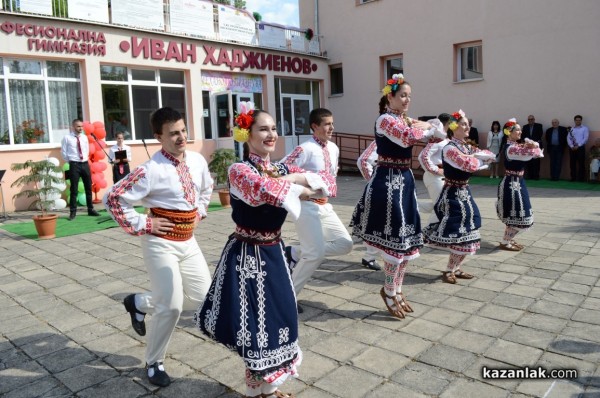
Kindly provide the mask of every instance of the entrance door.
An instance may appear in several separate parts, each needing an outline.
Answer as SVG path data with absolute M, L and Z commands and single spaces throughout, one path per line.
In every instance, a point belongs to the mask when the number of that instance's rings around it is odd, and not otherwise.
M 283 125 L 278 127 L 284 137 L 286 154 L 290 153 L 297 145 L 306 141 L 310 138 L 311 134 L 309 123 L 309 115 L 312 108 L 312 99 L 310 95 L 282 95 Z
M 233 103 L 231 91 L 224 91 L 222 92 L 216 92 L 211 94 L 212 119 L 213 135 L 217 141 L 217 148 L 234 148 L 234 143 L 232 134 L 233 124 Z

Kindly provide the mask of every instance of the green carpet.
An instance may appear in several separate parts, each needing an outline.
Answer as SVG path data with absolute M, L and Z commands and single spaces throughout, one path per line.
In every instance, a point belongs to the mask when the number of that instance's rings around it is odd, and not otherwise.
M 560 189 L 575 190 L 596 191 L 600 191 L 600 184 L 596 183 L 580 182 L 571 182 L 567 180 L 552 181 L 547 179 L 535 180 L 526 180 L 526 184 L 528 188 L 545 188 Z M 470 184 L 475 185 L 483 185 L 498 186 L 500 179 L 491 179 L 488 177 L 475 176 L 470 178 Z
M 94 232 L 110 228 L 118 227 L 118 225 L 108 214 L 106 210 L 99 210 L 100 217 L 93 217 L 89 216 L 84 212 L 80 212 L 73 221 L 69 221 L 66 215 L 57 218 L 56 237 L 65 237 L 85 233 Z M 26 238 L 37 240 L 38 236 L 33 220 L 11 224 L 1 225 L 0 228 L 12 233 L 19 235 Z M 213 202 L 209 204 L 208 212 L 223 209 L 222 205 Z M 140 212 L 144 212 L 144 207 L 136 207 L 136 211 Z

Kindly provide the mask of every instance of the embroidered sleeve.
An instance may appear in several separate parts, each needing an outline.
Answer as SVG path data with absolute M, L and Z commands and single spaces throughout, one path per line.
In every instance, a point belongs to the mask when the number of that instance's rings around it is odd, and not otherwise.
M 255 172 L 256 171 L 245 163 L 234 163 L 228 170 L 230 186 L 230 190 L 232 194 L 249 205 L 255 207 L 264 204 L 269 204 L 278 207 L 282 207 L 283 202 L 290 189 L 291 182 L 281 179 L 261 175 Z
M 373 173 L 373 169 L 376 163 L 378 155 L 376 141 L 373 141 L 363 152 L 359 157 L 357 161 L 357 165 L 362 175 L 366 180 L 370 180 Z
M 139 201 L 148 195 L 150 186 L 144 167 L 138 167 L 112 187 L 105 195 L 103 199 L 105 207 L 113 219 L 128 233 L 134 235 L 141 235 L 150 233 L 152 225 L 151 221 L 147 215 L 138 213 L 134 208 L 133 203 Z
M 439 175 L 443 174 L 438 166 L 439 165 L 434 164 L 431 159 L 433 154 L 439 150 L 440 150 L 439 146 L 436 142 L 432 142 L 427 144 L 419 154 L 418 159 L 423 169 L 433 174 Z
M 386 136 L 393 142 L 403 147 L 409 147 L 426 138 L 425 132 L 422 130 L 408 126 L 405 122 L 403 118 L 396 118 L 390 115 L 384 115 L 378 119 L 376 125 L 377 132 Z
M 289 173 L 302 173 L 304 174 L 310 188 L 316 191 L 321 191 L 321 193 L 316 196 L 317 198 L 328 197 L 335 197 L 337 194 L 337 189 L 336 180 L 335 176 L 331 175 L 328 171 L 324 170 L 317 173 L 306 171 L 296 166 L 288 166 Z
M 526 147 L 525 145 L 521 144 L 513 144 L 508 147 L 506 154 L 509 160 L 514 160 L 527 161 L 541 156 L 541 151 L 542 151 L 539 147 L 537 148 Z
M 206 217 L 213 189 L 214 182 L 210 174 L 206 160 L 202 157 L 200 162 L 201 164 L 201 180 L 200 185 L 196 186 L 197 192 L 196 199 L 197 197 L 196 205 L 198 212 L 201 217 Z
M 452 167 L 468 172 L 473 172 L 477 171 L 480 167 L 480 161 L 472 156 L 465 154 L 458 149 L 452 145 L 448 145 L 443 149 L 444 157 L 445 161 L 449 163 Z
M 307 153 L 304 150 L 302 146 L 297 146 L 293 151 L 281 160 L 281 162 L 288 166 L 294 165 L 299 167 L 303 168 L 308 159 Z

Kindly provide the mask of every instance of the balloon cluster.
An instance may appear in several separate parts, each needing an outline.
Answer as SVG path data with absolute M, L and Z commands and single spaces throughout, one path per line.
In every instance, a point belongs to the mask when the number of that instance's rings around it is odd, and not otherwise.
M 60 192 L 65 190 L 67 186 L 63 179 L 63 173 L 50 171 L 49 174 L 62 180 L 58 183 L 52 182 L 51 185 L 52 187 L 57 189 L 59 192 L 47 194 L 43 199 L 44 200 L 54 201 L 52 208 L 54 210 L 60 210 L 65 208 L 67 204 L 65 200 L 61 198 L 62 194 Z M 60 163 L 58 159 L 54 157 L 50 157 L 46 159 L 55 166 L 59 166 Z M 43 181 L 40 185 L 43 187 Z M 84 199 L 85 202 L 85 196 Z
M 104 140 L 106 137 L 106 131 L 103 122 L 97 121 L 92 123 L 88 121 L 83 121 L 83 129 L 89 142 L 89 160 L 92 184 L 92 192 L 97 193 L 108 186 L 103 173 L 107 168 L 107 163 L 101 161 L 107 157 L 103 149 L 107 146 Z M 80 179 L 78 186 L 78 190 L 77 201 L 79 205 L 84 206 L 86 205 L 85 189 L 82 181 Z M 63 167 L 64 172 L 70 169 L 67 162 Z

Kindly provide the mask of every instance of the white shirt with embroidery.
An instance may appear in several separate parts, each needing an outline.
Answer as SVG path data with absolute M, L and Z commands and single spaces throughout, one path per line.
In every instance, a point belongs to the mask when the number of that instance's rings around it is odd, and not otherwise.
M 360 172 L 364 179 L 370 180 L 372 176 L 374 167 L 376 166 L 378 158 L 376 141 L 372 141 L 370 145 L 363 151 L 357 160 L 357 166 Z
M 252 152 L 249 159 L 261 169 L 259 170 L 243 162 L 232 164 L 228 172 L 231 194 L 249 205 L 254 207 L 266 204 L 286 209 L 291 217 L 295 220 L 300 216 L 301 203 L 299 197 L 303 191 L 303 186 L 278 178 L 267 175 L 264 171 L 278 172 L 277 163 L 271 164 L 269 158 L 263 159 Z M 318 173 L 308 172 L 294 165 L 286 165 L 290 173 L 303 173 L 311 189 L 319 192 L 319 197 L 335 196 L 337 188 L 334 176 L 324 171 Z
M 442 149 L 443 159 L 453 167 L 457 169 L 472 173 L 479 170 L 487 169 L 489 165 L 484 163 L 484 161 L 476 158 L 472 154 L 479 153 L 484 154 L 490 157 L 496 157 L 493 153 L 487 150 L 472 147 L 457 139 L 450 140 L 455 143 L 465 151 L 465 153 L 452 145 L 447 145 Z
M 424 170 L 435 175 L 439 176 L 443 176 L 442 159 L 442 152 L 443 148 L 447 145 L 450 140 L 448 139 L 441 140 L 437 139 L 432 139 L 432 141 L 427 144 L 420 153 L 418 157 L 419 162 Z
M 180 161 L 163 150 L 153 154 L 151 159 L 136 168 L 128 175 L 117 183 L 105 194 L 103 201 L 106 208 L 114 220 L 127 232 L 133 235 L 141 235 L 150 233 L 152 228 L 151 219 L 148 215 L 138 213 L 134 208 L 134 204 L 140 204 L 147 208 L 158 208 L 187 211 L 197 209 L 199 217 L 206 216 L 212 192 L 213 181 L 209 172 L 207 163 L 202 154 L 186 151 L 184 160 Z
M 330 141 L 324 142 L 313 135 L 309 140 L 299 145 L 289 154 L 280 161 L 287 165 L 295 165 L 307 171 L 315 172 L 326 171 L 335 177 L 338 171 L 339 149 L 336 144 Z

